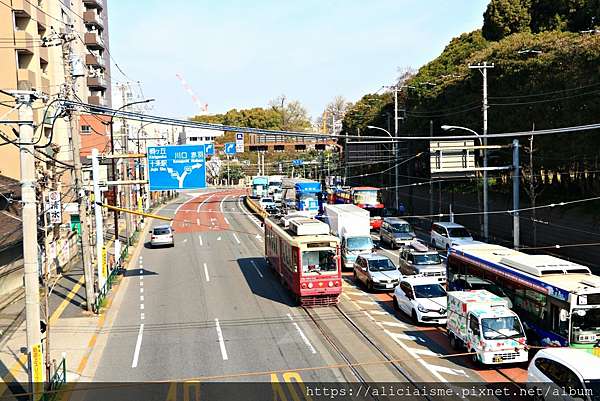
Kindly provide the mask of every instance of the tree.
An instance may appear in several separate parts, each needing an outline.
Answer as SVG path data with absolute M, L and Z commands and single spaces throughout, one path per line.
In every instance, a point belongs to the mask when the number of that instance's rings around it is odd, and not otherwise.
M 299 101 L 293 100 L 286 103 L 287 99 L 285 95 L 282 95 L 269 102 L 271 109 L 279 114 L 281 123 L 280 125 L 282 130 L 291 131 L 304 131 L 312 126 L 307 110 L 302 105 Z
M 492 0 L 489 4 L 484 14 L 484 22 L 482 30 L 482 34 L 487 40 L 498 41 L 511 34 L 519 32 L 526 32 L 530 30 L 531 18 L 530 10 L 531 4 L 531 0 Z
M 352 103 L 348 102 L 343 96 L 336 96 L 326 107 L 322 115 L 316 118 L 316 125 L 318 129 L 324 128 L 324 132 L 334 135 L 339 133 L 344 118 L 348 110 L 352 107 Z M 335 120 L 335 131 L 333 128 L 333 123 Z

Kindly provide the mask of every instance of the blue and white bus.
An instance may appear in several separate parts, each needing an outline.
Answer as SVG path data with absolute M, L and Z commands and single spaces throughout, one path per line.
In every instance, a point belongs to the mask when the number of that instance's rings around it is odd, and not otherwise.
M 587 349 L 600 357 L 600 277 L 592 274 L 588 267 L 548 255 L 530 255 L 501 246 L 477 242 L 453 247 L 449 251 L 447 265 L 447 279 L 449 290 L 487 289 L 499 296 L 509 298 L 513 310 L 518 314 L 525 325 L 529 344 L 545 346 L 568 346 Z

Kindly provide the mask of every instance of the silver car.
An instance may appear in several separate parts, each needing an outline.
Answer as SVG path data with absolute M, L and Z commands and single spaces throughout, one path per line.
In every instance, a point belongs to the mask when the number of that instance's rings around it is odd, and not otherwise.
M 171 226 L 166 225 L 164 226 L 159 226 L 155 227 L 150 231 L 151 239 L 150 243 L 151 247 L 162 246 L 169 246 L 174 247 L 174 231 Z
M 398 284 L 401 276 L 397 268 L 391 260 L 385 256 L 377 254 L 364 254 L 358 256 L 354 264 L 354 278 L 355 282 L 364 284 L 369 291 L 380 290 L 392 291 Z
M 392 249 L 408 245 L 416 238 L 415 234 L 409 223 L 405 220 L 393 217 L 389 217 L 384 219 L 380 229 L 380 240 L 383 244 L 387 244 Z

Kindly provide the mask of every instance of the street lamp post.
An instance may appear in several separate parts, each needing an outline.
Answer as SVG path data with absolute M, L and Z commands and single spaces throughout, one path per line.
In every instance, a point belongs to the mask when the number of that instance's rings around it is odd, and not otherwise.
M 156 99 L 146 99 L 144 100 L 138 101 L 125 104 L 120 107 L 112 114 L 109 122 L 110 130 L 111 150 L 111 154 L 115 154 L 114 137 L 114 118 L 116 114 L 120 111 L 125 108 L 134 105 L 139 104 L 150 103 Z M 115 240 L 119 240 L 118 214 L 118 211 L 114 211 L 113 215 L 114 217 L 114 234 Z M 111 172 L 112 180 L 116 182 L 116 163 L 114 157 L 111 161 Z M 114 201 L 116 207 L 117 199 L 117 185 L 115 185 L 112 190 Z M 128 138 L 125 138 L 125 141 L 128 141 Z
M 392 138 L 392 149 L 394 168 L 394 176 L 395 174 L 394 183 L 394 194 L 395 198 L 394 203 L 397 210 L 399 211 L 399 187 L 398 183 L 399 181 L 398 170 L 397 153 L 396 148 L 397 150 L 397 143 L 393 140 L 394 136 L 388 131 L 382 128 L 374 126 L 367 126 L 367 128 L 372 129 L 379 130 L 384 132 Z M 397 132 L 397 126 L 396 129 Z
M 489 227 L 488 204 L 488 177 L 487 170 L 488 164 L 487 157 L 487 153 L 486 149 L 483 149 L 484 154 L 483 163 L 483 233 L 484 241 L 487 241 L 489 236 Z M 477 137 L 479 141 L 481 146 L 484 146 L 481 136 L 475 131 L 471 129 L 465 127 L 446 125 L 444 125 L 440 128 L 445 131 L 457 130 L 461 130 L 466 131 L 471 133 Z

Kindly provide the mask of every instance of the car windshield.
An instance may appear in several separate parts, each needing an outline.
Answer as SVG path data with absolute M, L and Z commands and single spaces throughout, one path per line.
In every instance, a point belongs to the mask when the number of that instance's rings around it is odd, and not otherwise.
M 514 316 L 504 316 L 506 317 L 490 318 L 482 318 L 482 329 L 484 338 L 489 340 L 492 339 L 502 339 L 522 337 L 524 336 L 522 327 L 518 318 Z
M 373 243 L 371 238 L 366 236 L 364 237 L 352 237 L 347 239 L 347 246 L 348 250 L 352 251 L 361 250 L 369 250 L 373 248 Z
M 471 235 L 465 228 L 459 227 L 461 228 L 448 228 L 449 236 L 453 238 L 460 238 L 471 237 Z
M 440 254 L 435 254 L 431 253 L 433 254 L 414 255 L 414 264 L 419 265 L 432 265 L 439 264 L 441 263 L 441 259 L 439 255 Z
M 154 231 L 154 235 L 166 235 L 171 233 L 170 228 L 155 228 Z
M 369 270 L 374 272 L 381 271 L 392 271 L 397 269 L 396 267 L 391 260 L 387 259 L 373 259 L 368 261 L 369 265 Z
M 391 232 L 396 233 L 409 233 L 411 232 L 411 228 L 409 224 L 395 223 L 394 224 L 390 224 Z
M 428 284 L 424 285 L 414 285 L 415 298 L 435 298 L 444 297 L 447 295 L 446 292 L 442 286 L 438 284 Z
M 572 334 L 572 341 L 576 343 L 595 343 L 600 336 L 600 308 L 588 309 L 578 308 L 580 309 L 574 309 L 571 314 Z
M 316 250 L 314 251 L 306 251 L 302 252 L 302 269 L 303 273 L 315 273 L 319 274 L 322 272 L 333 272 L 337 271 L 337 265 L 334 251 L 330 250 Z

